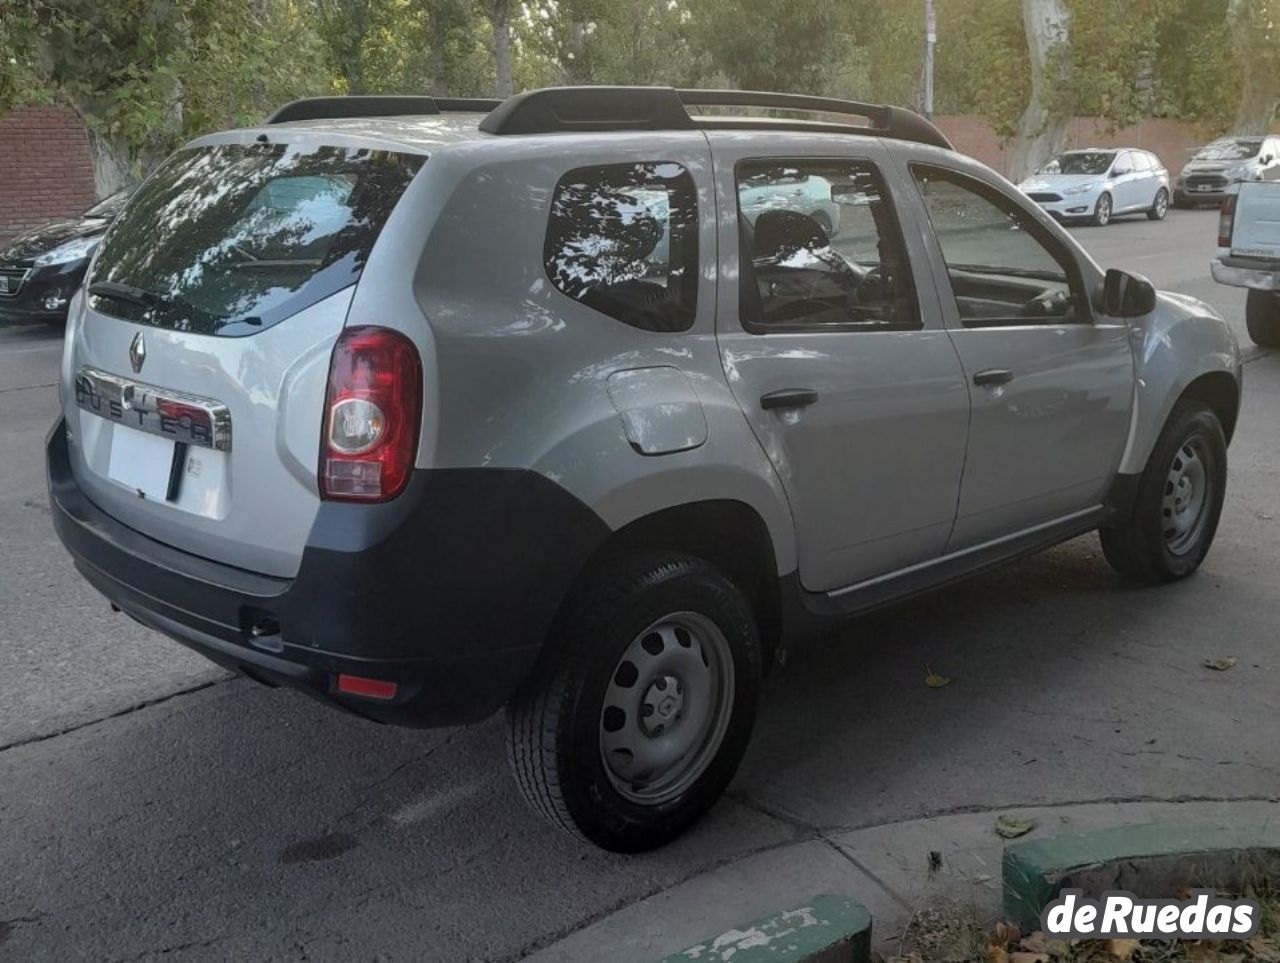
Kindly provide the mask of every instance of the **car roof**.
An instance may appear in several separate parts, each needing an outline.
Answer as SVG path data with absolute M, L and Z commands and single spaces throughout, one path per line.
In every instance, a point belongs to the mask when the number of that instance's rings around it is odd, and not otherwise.
M 245 143 L 257 140 L 278 140 L 283 132 L 289 141 L 310 140 L 341 146 L 345 143 L 362 146 L 374 146 L 410 153 L 426 153 L 444 146 L 491 137 L 478 129 L 485 113 L 457 113 L 445 114 L 330 118 L 288 122 L 239 129 L 208 135 L 192 142 L 191 147 L 223 143 Z

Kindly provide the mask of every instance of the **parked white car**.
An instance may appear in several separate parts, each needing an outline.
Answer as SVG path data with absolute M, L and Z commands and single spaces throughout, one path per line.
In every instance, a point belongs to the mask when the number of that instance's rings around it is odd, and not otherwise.
M 1140 149 L 1100 149 L 1092 148 L 1065 152 L 1054 157 L 1033 176 L 1023 181 L 1019 187 L 1048 213 L 1063 221 L 1082 220 L 1104 227 L 1117 214 L 1145 213 L 1152 220 L 1162 220 L 1167 212 L 1171 197 L 1168 172 L 1156 155 Z
M 1189 207 L 1204 203 L 1220 204 L 1232 192 L 1235 185 L 1253 181 L 1280 181 L 1280 137 L 1272 136 L 1223 137 L 1199 149 L 1181 171 L 1177 179 L 1174 195 L 1175 207 Z
M 1220 216 L 1217 256 L 1211 265 L 1213 276 L 1219 283 L 1248 289 L 1246 320 L 1251 339 L 1261 347 L 1280 347 L 1280 182 L 1255 182 L 1235 184 L 1223 204 Z

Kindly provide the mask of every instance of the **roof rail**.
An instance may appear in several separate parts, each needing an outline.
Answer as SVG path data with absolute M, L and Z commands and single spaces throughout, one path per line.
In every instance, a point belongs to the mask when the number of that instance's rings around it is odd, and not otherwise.
M 543 88 L 516 95 L 495 108 L 480 124 L 480 130 L 497 135 L 528 134 L 581 131 L 720 129 L 781 129 L 858 134 L 887 137 L 954 149 L 949 140 L 932 122 L 909 110 L 886 105 L 875 105 L 824 97 L 753 91 L 678 89 L 666 87 L 600 87 Z M 745 107 L 863 117 L 870 125 L 766 117 L 692 116 L 689 105 L 709 107 Z
M 453 98 L 407 95 L 341 95 L 298 99 L 277 109 L 264 122 L 269 125 L 302 120 L 413 115 L 435 115 L 448 112 L 471 112 L 488 113 L 501 104 L 502 100 L 475 98 Z

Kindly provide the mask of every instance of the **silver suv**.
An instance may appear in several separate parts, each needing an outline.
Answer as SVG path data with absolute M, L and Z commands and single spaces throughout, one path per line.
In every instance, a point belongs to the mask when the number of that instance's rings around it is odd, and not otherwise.
M 1049 216 L 993 171 L 955 152 L 932 124 L 901 109 L 786 95 L 649 88 L 534 90 L 499 104 L 421 98 L 330 98 L 289 104 L 260 127 L 205 136 L 176 153 L 141 187 L 104 239 L 71 311 L 62 370 L 62 416 L 47 443 L 55 527 L 83 575 L 123 612 L 255 680 L 291 686 L 370 719 L 416 727 L 469 723 L 507 707 L 514 774 L 531 805 L 552 822 L 614 851 L 640 851 L 669 841 L 712 805 L 732 777 L 750 736 L 762 671 L 786 645 L 848 618 L 1099 528 L 1107 558 L 1125 576 L 1161 582 L 1192 574 L 1209 550 L 1221 509 L 1241 387 L 1241 361 L 1230 329 L 1204 304 L 1097 265 Z M 824 182 L 834 231 L 805 209 L 740 200 Z M 690 113 L 690 106 L 822 112 L 814 121 Z

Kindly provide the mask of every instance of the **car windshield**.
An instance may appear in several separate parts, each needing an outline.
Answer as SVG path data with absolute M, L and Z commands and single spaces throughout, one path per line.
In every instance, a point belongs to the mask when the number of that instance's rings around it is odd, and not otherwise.
M 118 215 L 132 193 L 132 187 L 114 193 L 90 208 L 82 214 L 85 218 L 104 219 L 111 219 Z
M 1194 159 L 1201 160 L 1241 160 L 1254 157 L 1260 152 L 1263 141 L 1259 139 L 1228 139 L 1214 142 L 1204 147 L 1196 153 Z
M 1116 155 L 1111 151 L 1076 151 L 1056 155 L 1040 172 L 1047 175 L 1102 175 L 1108 171 Z
M 237 336 L 261 331 L 355 282 L 387 217 L 425 158 L 374 149 L 276 144 L 230 144 L 186 149 L 172 156 L 137 192 L 107 234 L 88 287 L 94 309 L 137 322 L 198 333 Z

